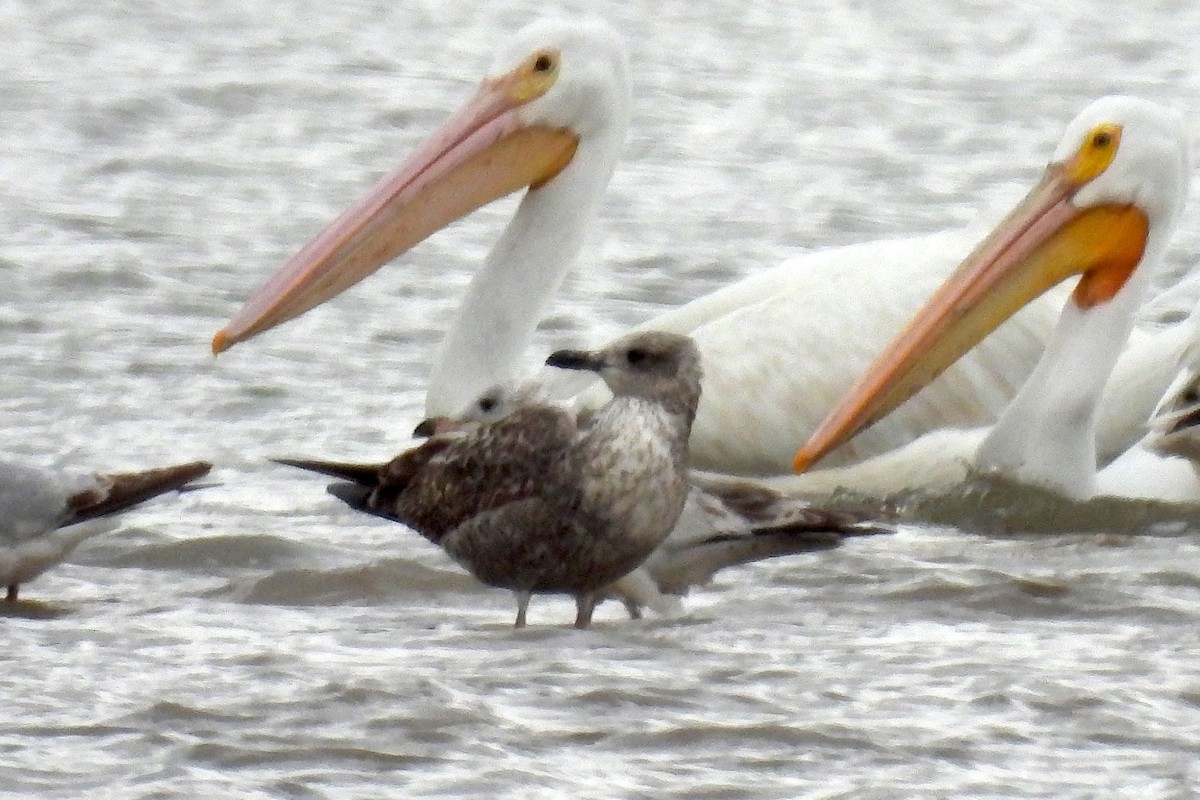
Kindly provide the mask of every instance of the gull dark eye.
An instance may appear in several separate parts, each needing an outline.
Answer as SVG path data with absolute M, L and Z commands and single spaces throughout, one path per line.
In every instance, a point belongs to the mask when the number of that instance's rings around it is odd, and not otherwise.
M 1181 394 L 1181 399 L 1187 403 L 1195 403 L 1200 401 L 1200 389 L 1195 385 L 1191 385 L 1184 390 Z
M 631 348 L 627 353 L 626 357 L 629 364 L 632 365 L 637 365 L 645 361 L 647 357 L 647 352 L 639 348 Z
M 489 413 L 494 410 L 497 404 L 497 400 L 493 397 L 488 396 L 480 399 L 479 406 L 482 412 Z

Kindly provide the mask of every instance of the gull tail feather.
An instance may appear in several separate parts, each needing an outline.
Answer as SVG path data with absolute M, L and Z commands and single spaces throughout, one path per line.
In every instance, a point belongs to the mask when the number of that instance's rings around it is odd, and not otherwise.
M 828 550 L 839 546 L 843 538 L 840 533 L 829 530 L 817 530 L 805 523 L 795 527 L 785 524 L 773 525 L 747 533 L 732 533 L 715 535 L 706 541 L 696 542 L 673 550 L 645 566 L 661 591 L 666 594 L 685 595 L 691 587 L 709 583 L 720 570 L 771 558 Z
M 281 465 L 290 466 L 348 481 L 360 487 L 372 487 L 378 484 L 381 472 L 386 465 L 377 463 L 373 464 L 337 462 L 308 459 L 300 459 L 280 458 L 271 460 Z
M 766 559 L 838 548 L 846 538 L 891 533 L 893 529 L 862 514 L 817 508 L 807 502 L 745 480 L 733 479 L 695 486 L 686 507 L 670 536 L 635 572 L 610 587 L 608 593 L 621 599 L 634 616 L 645 606 L 656 610 L 672 596 L 685 596 L 691 587 L 708 583 L 721 570 Z

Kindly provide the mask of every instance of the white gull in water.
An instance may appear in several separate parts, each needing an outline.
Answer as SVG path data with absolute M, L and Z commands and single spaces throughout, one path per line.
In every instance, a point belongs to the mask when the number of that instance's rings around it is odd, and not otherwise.
M 29 581 L 60 562 L 83 540 L 116 527 L 112 515 L 165 492 L 181 489 L 209 472 L 211 465 L 203 461 L 128 473 L 80 475 L 43 469 L 0 460 L 0 585 L 7 586 L 6 601 L 17 601 L 19 585 Z
M 426 399 L 426 416 L 453 414 L 491 385 L 520 378 L 534 330 L 575 260 L 622 149 L 630 116 L 630 87 L 639 66 L 630 63 L 620 37 L 607 24 L 594 20 L 534 22 L 502 43 L 491 70 L 472 97 L 398 169 L 303 248 L 249 299 L 243 308 L 212 340 L 217 352 L 293 318 L 337 295 L 446 225 L 498 197 L 528 186 L 529 190 L 470 285 L 433 364 Z M 693 428 L 690 451 L 693 467 L 743 474 L 776 474 L 789 471 L 793 454 L 840 395 L 965 254 L 972 240 L 957 234 L 865 243 L 796 257 L 645 322 L 644 328 L 687 333 L 697 342 L 705 366 L 704 393 Z M 894 449 L 933 429 L 991 424 L 1032 369 L 1051 334 L 1063 294 L 1037 299 L 911 401 L 832 455 L 828 464 L 849 463 Z M 1102 421 L 1103 435 L 1119 451 L 1130 445 L 1172 374 L 1150 362 L 1137 370 L 1160 381 L 1140 404 L 1125 405 Z
M 688 498 L 687 439 L 700 395 L 700 363 L 696 347 L 687 337 L 654 332 L 631 335 L 600 351 L 557 350 L 546 362 L 554 367 L 597 372 L 614 394 L 613 400 L 583 421 L 559 406 L 535 403 L 520 406 L 497 421 L 469 426 L 458 432 L 436 436 L 423 445 L 379 467 L 344 467 L 319 462 L 289 461 L 285 463 L 349 477 L 356 482 L 330 488 L 336 495 L 358 509 L 405 523 L 433 541 L 484 583 L 513 590 L 518 598 L 517 628 L 524 625 L 530 595 L 545 592 L 573 594 L 577 604 L 576 627 L 588 626 L 599 591 L 640 565 L 670 533 Z

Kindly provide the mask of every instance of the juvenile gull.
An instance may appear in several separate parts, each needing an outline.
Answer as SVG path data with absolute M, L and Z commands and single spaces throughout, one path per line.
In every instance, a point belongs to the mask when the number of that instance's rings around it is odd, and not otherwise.
M 499 419 L 438 436 L 378 467 L 289 460 L 283 463 L 349 478 L 355 483 L 331 485 L 330 491 L 355 508 L 407 524 L 438 545 L 484 583 L 513 590 L 518 598 L 517 628 L 525 624 L 527 604 L 533 592 L 566 593 L 577 598 L 576 628 L 588 627 L 599 592 L 643 562 L 670 533 L 688 498 L 687 441 L 699 399 L 701 373 L 698 350 L 688 337 L 658 332 L 632 334 L 599 351 L 559 350 L 546 359 L 549 366 L 597 372 L 613 393 L 613 400 L 583 420 L 562 407 L 541 403 L 524 404 Z
M 620 599 L 633 619 L 640 618 L 645 607 L 661 614 L 678 612 L 680 599 L 694 587 L 708 583 L 722 569 L 771 558 L 833 549 L 849 537 L 891 533 L 891 528 L 861 513 L 819 508 L 804 498 L 789 496 L 754 480 L 693 470 L 688 474 L 692 485 L 685 508 L 668 537 L 641 565 L 603 590 L 602 596 Z M 520 383 L 508 382 L 489 387 L 457 415 L 429 418 L 417 426 L 413 436 L 442 436 L 484 423 L 491 423 L 526 405 L 549 402 L 549 393 L 536 381 Z M 410 458 L 423 459 L 430 451 L 415 449 Z M 351 465 L 341 465 L 342 471 L 330 473 L 348 478 Z M 586 425 L 588 410 L 578 411 Z M 372 476 L 377 467 L 365 467 Z
M 92 536 L 113 529 L 112 515 L 166 492 L 181 489 L 209 472 L 211 465 L 205 462 L 196 462 L 130 473 L 73 475 L 0 460 L 0 584 L 7 587 L 5 601 L 17 601 L 19 584 L 27 582 L 63 560 L 79 543 Z

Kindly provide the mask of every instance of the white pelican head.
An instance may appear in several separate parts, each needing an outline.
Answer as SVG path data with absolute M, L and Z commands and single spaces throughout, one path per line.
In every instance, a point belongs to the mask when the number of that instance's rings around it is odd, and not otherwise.
M 211 345 L 215 353 L 297 316 L 342 292 L 447 224 L 497 198 L 528 186 L 531 191 L 561 183 L 584 163 L 609 178 L 628 125 L 630 95 L 627 56 L 618 35 L 602 21 L 590 18 L 570 21 L 538 21 L 523 29 L 501 48 L 494 65 L 473 96 L 412 154 L 398 170 L 383 179 L 366 197 L 335 220 L 263 285 L 229 324 L 216 334 Z M 601 152 L 585 159 L 587 152 Z

